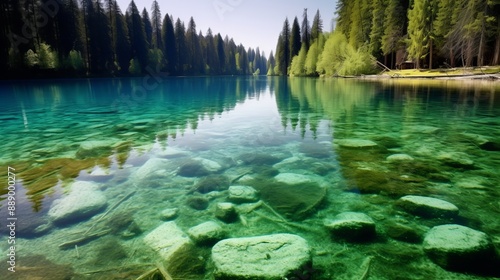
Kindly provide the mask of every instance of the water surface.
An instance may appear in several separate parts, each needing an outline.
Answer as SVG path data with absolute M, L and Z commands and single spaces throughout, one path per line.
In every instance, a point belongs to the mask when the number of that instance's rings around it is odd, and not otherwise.
M 372 256 L 370 279 L 485 279 L 489 277 L 447 271 L 432 263 L 422 251 L 421 241 L 396 240 L 390 232 L 402 224 L 421 237 L 432 227 L 439 224 L 458 223 L 487 233 L 498 247 L 500 243 L 500 173 L 500 86 L 496 83 L 453 81 L 365 81 L 353 80 L 250 77 L 193 78 L 163 78 L 155 81 L 143 79 L 108 79 L 14 82 L 0 84 L 0 116 L 2 130 L 0 179 L 7 184 L 7 165 L 16 169 L 16 213 L 18 218 L 16 232 L 18 270 L 11 279 L 27 279 L 36 275 L 50 279 L 135 279 L 159 262 L 159 256 L 142 242 L 145 236 L 165 221 L 161 214 L 164 209 L 179 208 L 175 223 L 185 231 L 205 221 L 214 220 L 214 205 L 227 200 L 228 185 L 249 185 L 259 190 L 262 200 L 276 212 L 263 207 L 241 215 L 240 220 L 230 223 L 219 222 L 232 238 L 277 233 L 293 233 L 304 237 L 313 249 L 313 279 L 350 279 L 360 277 L 364 271 L 360 264 Z M 98 212 L 67 223 L 52 223 L 47 214 L 54 200 L 67 196 L 71 185 L 75 180 L 93 183 L 107 200 L 107 206 Z M 323 221 L 345 211 L 363 212 L 376 220 L 377 238 L 368 243 L 353 243 L 333 239 L 323 225 Z M 398 198 L 409 194 L 428 196 L 452 202 L 461 210 L 457 219 L 429 219 L 411 215 L 394 206 Z M 170 269 L 175 279 L 211 279 L 210 246 L 199 246 L 196 250 L 196 262 L 181 261 Z M 367 150 L 342 148 L 338 140 L 357 139 L 374 141 L 378 146 Z M 275 181 L 278 174 L 297 174 L 310 180 L 300 186 Z M 103 235 L 81 243 L 77 247 L 60 245 L 87 235 L 89 229 Z M 393 163 L 386 158 L 394 154 L 408 154 L 414 161 Z M 3 188 L 0 212 L 4 221 L 7 215 L 7 189 Z M 0 246 L 7 253 L 8 245 L 5 240 Z M 154 161 L 163 163 L 146 169 Z

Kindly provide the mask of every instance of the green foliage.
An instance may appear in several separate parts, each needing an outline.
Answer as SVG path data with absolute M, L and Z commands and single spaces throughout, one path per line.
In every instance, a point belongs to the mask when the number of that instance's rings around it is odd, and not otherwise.
M 292 76 L 305 76 L 306 74 L 305 64 L 306 58 L 306 47 L 307 46 L 303 45 L 298 55 L 294 56 L 292 60 L 290 72 L 291 77 Z
M 25 62 L 29 67 L 33 67 L 39 64 L 39 60 L 38 55 L 32 50 L 30 49 L 26 52 L 25 57 Z
M 77 71 L 79 71 L 83 70 L 84 66 L 84 62 L 82 56 L 80 52 L 75 50 L 71 50 L 69 53 L 68 60 L 68 66 L 73 69 Z
M 130 65 L 128 70 L 130 74 L 135 75 L 140 75 L 142 72 L 141 66 L 139 60 L 137 58 L 133 58 L 135 59 L 130 60 Z
M 322 33 L 317 39 L 313 41 L 307 53 L 304 68 L 305 66 L 306 75 L 310 76 L 314 76 L 318 75 L 317 68 L 317 66 L 318 60 L 324 46 L 325 41 L 325 37 Z
M 317 67 L 317 71 L 328 76 L 335 75 L 355 75 L 370 74 L 374 72 L 373 58 L 369 53 L 366 47 L 362 47 L 356 50 L 354 47 L 349 44 L 346 37 L 341 32 L 334 32 L 327 40 L 323 51 L 320 57 Z
M 408 58 L 416 60 L 416 67 L 420 68 L 420 60 L 426 57 L 429 46 L 429 18 L 427 13 L 428 11 L 429 4 L 427 0 L 415 0 L 412 8 L 409 10 L 408 15 L 409 22 L 408 27 Z
M 162 68 L 164 59 L 163 52 L 159 49 L 151 49 L 149 50 L 148 59 L 148 63 L 154 71 L 158 71 Z
M 49 45 L 45 43 L 41 43 L 37 51 L 38 57 L 38 66 L 42 69 L 52 69 L 56 68 L 57 64 L 57 56 L 55 52 L 51 50 L 50 46 Z

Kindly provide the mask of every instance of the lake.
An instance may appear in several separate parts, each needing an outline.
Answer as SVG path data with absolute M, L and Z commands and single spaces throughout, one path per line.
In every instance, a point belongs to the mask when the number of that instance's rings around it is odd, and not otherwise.
M 176 279 L 212 279 L 226 273 L 211 250 L 220 239 L 264 236 L 285 233 L 304 238 L 310 250 L 308 261 L 300 264 L 300 270 L 289 271 L 279 279 L 351 279 L 492 279 L 499 276 L 492 266 L 463 267 L 500 246 L 500 88 L 499 82 L 400 79 L 374 80 L 257 77 L 186 77 L 170 78 L 146 76 L 132 79 L 98 79 L 0 82 L 0 120 L 2 124 L 1 161 L 1 220 L 13 228 L 2 226 L 2 270 L 15 268 L 16 272 L 0 273 L 2 279 L 135 279 L 162 266 Z M 478 253 L 471 259 L 438 256 L 429 249 L 431 230 L 450 224 L 464 226 L 488 242 L 486 251 Z M 262 260 L 281 262 L 277 250 L 262 255 Z M 451 233 L 449 243 L 460 241 L 463 235 Z M 216 222 L 207 227 L 197 226 L 208 221 Z

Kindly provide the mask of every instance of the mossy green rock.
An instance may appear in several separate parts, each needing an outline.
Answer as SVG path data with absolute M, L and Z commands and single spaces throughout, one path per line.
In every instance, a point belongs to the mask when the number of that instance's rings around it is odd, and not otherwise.
M 248 280 L 252 279 L 267 280 L 273 280 L 292 279 L 297 276 L 296 274 L 304 268 L 310 266 L 312 261 L 311 256 L 311 250 L 306 240 L 299 236 L 290 234 L 274 234 L 263 236 L 225 239 L 217 243 L 212 249 L 212 258 L 215 268 L 214 275 L 216 280 Z
M 426 234 L 423 244 L 424 250 L 431 260 L 440 266 L 446 269 L 462 271 L 474 271 L 483 273 L 482 269 L 487 269 L 495 263 L 496 255 L 494 247 L 490 239 L 485 233 L 463 226 L 455 224 L 448 224 L 434 227 Z
M 374 238 L 376 234 L 376 230 L 374 221 L 367 215 L 363 213 L 353 212 L 345 212 L 339 214 L 332 219 L 324 222 L 325 227 L 331 232 L 333 236 L 339 238 L 350 241 L 366 241 L 370 240 Z
M 266 180 L 261 180 L 257 179 L 248 183 L 260 192 L 261 198 L 281 214 L 288 218 L 296 220 L 301 220 L 305 218 L 317 208 L 318 208 L 326 195 L 326 188 L 314 182 L 307 182 L 299 184 L 286 184 L 272 179 Z

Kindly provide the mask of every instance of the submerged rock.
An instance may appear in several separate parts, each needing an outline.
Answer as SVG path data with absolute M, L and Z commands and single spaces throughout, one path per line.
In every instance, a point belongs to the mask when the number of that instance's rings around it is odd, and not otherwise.
M 71 192 L 68 195 L 54 201 L 53 202 L 48 212 L 48 215 L 53 222 L 58 224 L 61 223 L 76 222 L 94 215 L 104 209 L 107 204 L 106 198 L 102 192 L 98 190 L 98 186 L 94 183 L 81 181 L 77 181 L 70 185 Z
M 374 142 L 370 140 L 360 139 L 338 139 L 333 141 L 341 147 L 346 148 L 354 148 L 359 149 L 372 148 L 377 146 L 377 143 Z
M 434 218 L 453 218 L 458 216 L 459 210 L 455 205 L 449 202 L 443 200 L 430 197 L 409 195 L 401 198 L 397 201 L 396 205 L 409 213 L 425 217 Z
M 251 279 L 276 280 L 294 277 L 305 268 L 311 265 L 311 250 L 306 240 L 299 236 L 290 234 L 275 234 L 264 236 L 226 239 L 219 242 L 212 248 L 212 258 L 215 268 L 214 275 L 216 279 L 246 280 Z
M 91 141 L 85 141 L 80 143 L 80 146 L 76 153 L 76 157 L 80 159 L 88 158 L 93 157 L 101 157 L 104 155 L 106 155 L 111 152 L 112 148 L 112 147 L 116 141 L 110 140 L 93 140 Z
M 491 151 L 500 151 L 500 141 L 496 141 L 492 140 L 485 136 L 477 134 L 470 133 L 466 133 L 464 132 L 459 135 L 463 137 L 469 141 L 470 141 L 480 148 L 484 150 Z
M 273 155 L 256 153 L 246 153 L 239 156 L 239 159 L 245 163 L 245 164 L 262 165 L 272 165 L 277 163 L 281 161 L 283 158 L 279 158 Z
M 302 184 L 318 182 L 320 178 L 318 178 L 311 176 L 301 174 L 291 173 L 280 173 L 274 177 L 276 181 L 281 183 L 288 184 Z
M 408 161 L 412 161 L 415 159 L 409 155 L 405 154 L 394 154 L 389 156 L 385 159 L 389 162 L 393 162 Z
M 188 230 L 188 234 L 195 243 L 205 245 L 210 245 L 225 238 L 227 234 L 220 225 L 212 221 L 206 222 L 193 227 Z
M 248 183 L 260 192 L 261 198 L 271 206 L 278 212 L 291 219 L 298 220 L 303 219 L 317 208 L 318 208 L 325 197 L 327 188 L 326 187 L 315 182 L 297 183 L 289 184 L 272 180 L 260 180 L 256 179 Z
M 411 126 L 410 129 L 413 133 L 426 134 L 433 134 L 439 132 L 441 129 L 437 127 L 424 125 L 414 125 L 416 126 Z
M 229 201 L 236 203 L 240 203 L 255 202 L 259 200 L 259 195 L 257 191 L 253 188 L 248 186 L 230 186 L 229 189 L 229 195 L 228 197 Z
M 238 219 L 238 215 L 235 208 L 234 204 L 227 202 L 220 202 L 222 203 L 217 203 L 215 210 L 215 217 L 227 223 L 230 223 L 235 221 Z
M 154 251 L 158 252 L 165 262 L 175 261 L 176 255 L 181 253 L 189 248 L 192 243 L 188 236 L 179 228 L 175 222 L 171 221 L 172 222 L 166 222 L 162 224 L 156 228 L 144 237 L 144 241 L 146 245 L 153 249 Z
M 180 168 L 178 174 L 185 177 L 197 177 L 206 176 L 212 173 L 218 172 L 222 170 L 222 166 L 218 163 L 214 161 L 206 159 L 200 158 L 195 158 L 186 161 Z
M 324 221 L 325 227 L 336 237 L 351 241 L 366 241 L 370 240 L 374 238 L 376 234 L 376 230 L 374 221 L 367 215 L 363 213 L 353 212 L 345 212 L 337 215 L 333 219 Z
M 162 211 L 160 215 L 163 220 L 171 220 L 177 217 L 179 210 L 179 208 L 167 208 Z
M 462 271 L 476 271 L 481 272 L 481 270 L 492 266 L 496 257 L 494 247 L 489 237 L 484 233 L 464 226 L 453 224 L 434 226 L 426 235 L 423 244 L 424 250 L 431 260 L 440 266 L 446 269 Z
M 225 190 L 229 187 L 230 183 L 230 181 L 226 176 L 215 174 L 213 174 L 202 178 L 194 185 L 193 190 L 193 191 L 203 193 L 208 193 L 214 191 L 221 191 Z
M 142 180 L 152 176 L 157 173 L 165 170 L 169 163 L 169 161 L 164 159 L 156 158 L 151 158 L 142 165 L 138 170 L 133 173 L 132 178 L 132 179 L 137 180 Z
M 410 243 L 417 243 L 421 242 L 422 239 L 420 235 L 416 230 L 411 227 L 401 224 L 397 223 L 388 226 L 386 231 L 388 236 L 396 240 L 397 240 Z
M 443 153 L 438 154 L 437 159 L 441 161 L 445 164 L 454 167 L 458 168 L 473 169 L 474 167 L 474 161 L 469 158 L 468 154 L 461 152 L 443 152 Z
M 209 203 L 209 201 L 206 197 L 199 195 L 195 195 L 187 198 L 187 205 L 192 208 L 196 210 L 203 210 L 207 208 Z

